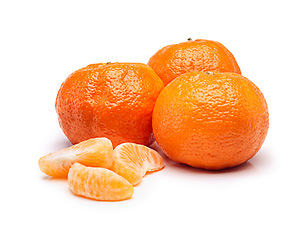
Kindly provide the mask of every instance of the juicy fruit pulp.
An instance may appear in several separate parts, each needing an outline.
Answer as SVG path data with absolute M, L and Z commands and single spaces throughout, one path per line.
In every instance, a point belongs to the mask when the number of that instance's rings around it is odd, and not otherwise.
M 220 73 L 218 72 L 206 73 L 195 71 L 181 75 L 165 87 L 159 96 L 156 103 L 153 114 L 153 131 L 158 144 L 166 155 L 172 160 L 190 165 L 194 167 L 203 168 L 213 170 L 236 166 L 246 161 L 255 155 L 261 147 L 265 139 L 269 125 L 269 118 L 267 104 L 263 95 L 259 89 L 249 80 L 241 75 L 233 73 Z
M 133 186 L 125 179 L 112 171 L 102 168 L 87 167 L 80 164 L 76 162 L 71 168 L 68 175 L 68 180 L 70 189 L 74 194 L 97 200 L 114 201 L 122 200 L 126 199 L 131 198 L 134 192 Z
M 72 146 L 68 148 L 57 151 L 58 152 L 51 153 L 39 159 L 39 166 L 42 172 L 50 176 L 55 177 L 62 177 L 66 178 L 69 170 L 72 165 L 77 162 L 88 166 L 108 168 L 112 165 L 112 154 L 113 148 L 112 144 L 110 140 L 106 138 L 93 138 Z
M 133 185 L 135 185 L 140 182 L 143 177 L 147 172 L 151 172 L 159 170 L 163 168 L 164 166 L 162 157 L 154 150 L 149 148 L 145 146 L 132 143 L 124 143 L 119 145 L 114 149 L 113 154 L 113 162 L 110 168 L 112 170 L 126 179 Z
M 122 200 L 129 198 L 133 195 L 133 186 L 140 182 L 143 176 L 148 172 L 156 171 L 164 167 L 162 157 L 155 151 L 145 146 L 132 143 L 124 143 L 119 145 L 113 150 L 112 144 L 110 140 L 106 138 L 94 138 L 82 142 L 73 146 L 47 155 L 39 159 L 39 165 L 41 170 L 48 175 L 55 177 L 67 177 L 71 191 L 76 194 L 97 200 L 107 200 L 111 201 Z
M 262 93 L 252 82 L 240 75 L 241 71 L 232 53 L 220 43 L 213 41 L 198 39 L 194 41 L 190 38 L 189 41 L 164 47 L 151 57 L 147 65 L 139 63 L 108 63 L 91 64 L 72 73 L 60 87 L 56 100 L 56 109 L 60 126 L 69 140 L 76 145 L 47 155 L 39 159 L 39 167 L 45 174 L 55 177 L 68 177 L 70 189 L 74 194 L 97 200 L 115 201 L 131 198 L 134 192 L 133 185 L 138 184 L 146 173 L 162 169 L 164 166 L 162 157 L 155 151 L 142 145 L 149 146 L 154 140 L 154 134 L 158 144 L 166 155 L 173 160 L 196 167 L 213 170 L 236 166 L 248 160 L 256 154 L 264 142 L 269 126 L 269 116 L 266 102 Z

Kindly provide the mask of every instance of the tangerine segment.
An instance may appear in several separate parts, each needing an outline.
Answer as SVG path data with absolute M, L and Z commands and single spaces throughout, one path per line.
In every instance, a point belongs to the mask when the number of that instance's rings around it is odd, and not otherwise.
M 42 172 L 50 176 L 55 177 L 62 177 L 66 178 L 69 170 L 72 165 L 77 162 L 83 164 L 87 166 L 100 167 L 109 168 L 112 163 L 112 154 L 113 148 L 112 144 L 110 140 L 106 138 L 93 138 L 72 146 L 68 148 L 57 151 L 58 152 L 51 153 L 39 159 L 39 166 Z
M 113 161 L 112 165 L 110 169 L 123 177 L 129 181 L 133 186 L 140 182 L 143 177 L 147 172 L 151 172 L 156 171 L 162 169 L 164 165 L 162 157 L 156 151 L 145 146 L 133 143 L 124 143 L 119 145 L 114 149 L 113 154 Z
M 116 201 L 131 198 L 134 192 L 133 186 L 125 179 L 114 172 L 104 168 L 87 167 L 75 162 L 70 169 L 68 175 L 68 181 L 70 189 L 74 194 L 97 200 Z

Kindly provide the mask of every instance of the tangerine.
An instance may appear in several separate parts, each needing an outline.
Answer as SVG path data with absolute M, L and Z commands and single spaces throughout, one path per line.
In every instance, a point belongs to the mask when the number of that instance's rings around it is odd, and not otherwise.
M 195 167 L 213 170 L 226 168 L 236 166 L 243 163 L 251 158 L 259 151 L 266 137 L 269 126 L 269 117 L 267 103 L 262 93 L 254 83 L 241 75 L 234 73 L 206 72 L 193 71 L 184 74 L 178 77 L 164 88 L 160 94 L 156 102 L 153 114 L 153 130 L 157 143 L 166 155 L 172 160 Z
M 137 63 L 113 63 L 105 64 L 101 63 L 99 64 L 92 64 L 76 71 L 69 76 L 60 87 L 56 100 L 56 109 L 60 126 L 65 134 L 72 143 L 75 144 L 90 138 L 106 137 L 111 140 L 114 146 L 118 145 L 125 142 L 132 142 L 145 145 L 150 145 L 154 140 L 152 132 L 152 114 L 155 102 L 159 94 L 163 88 L 163 84 L 161 80 L 151 68 L 145 64 Z
M 191 71 L 208 71 L 231 72 L 241 74 L 241 71 L 232 53 L 222 44 L 215 41 L 199 39 L 195 40 L 190 39 L 186 42 L 169 45 L 164 47 L 158 51 L 149 59 L 148 64 L 153 69 L 166 85 L 181 74 Z

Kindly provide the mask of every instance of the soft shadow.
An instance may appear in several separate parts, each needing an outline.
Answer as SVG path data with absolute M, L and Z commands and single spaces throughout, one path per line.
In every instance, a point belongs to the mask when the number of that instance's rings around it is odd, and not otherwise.
M 47 176 L 45 176 L 40 177 L 45 181 L 60 182 L 64 182 L 68 180 L 65 178 L 56 178 L 49 176 L 45 175 Z
M 226 174 L 244 172 L 258 172 L 258 171 L 255 167 L 251 161 L 252 159 L 253 161 L 256 156 L 244 163 L 235 167 L 228 168 L 221 170 L 208 170 L 196 168 L 192 167 L 188 165 L 176 162 L 167 157 L 155 141 L 150 147 L 151 148 L 155 150 L 163 157 L 165 168 L 169 167 L 173 170 L 177 170 L 186 172 L 190 173 L 209 174 Z
M 62 138 L 62 137 L 58 139 L 57 139 L 49 144 L 49 147 L 48 147 L 51 152 L 54 152 L 62 149 L 67 148 L 72 146 L 72 143 L 66 138 Z
M 266 168 L 272 164 L 272 158 L 271 153 L 268 149 L 264 147 L 265 148 L 261 148 L 259 152 L 253 157 L 249 160 L 249 162 L 258 168 Z
M 133 195 L 131 198 L 118 200 L 99 200 L 95 199 L 80 195 L 74 194 L 69 188 L 68 190 L 69 194 L 70 194 L 74 197 L 78 199 L 89 201 L 96 202 L 103 202 L 108 203 L 112 202 L 113 203 L 127 201 L 131 201 L 133 199 Z

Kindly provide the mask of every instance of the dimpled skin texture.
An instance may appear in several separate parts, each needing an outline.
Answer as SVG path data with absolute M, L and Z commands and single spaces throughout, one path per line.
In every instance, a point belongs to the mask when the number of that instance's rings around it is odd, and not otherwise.
M 154 140 L 152 132 L 152 114 L 155 102 L 160 92 L 163 88 L 163 84 L 161 80 L 151 68 L 144 64 L 138 63 L 110 63 L 108 64 L 92 64 L 84 68 L 77 70 L 68 77 L 61 86 L 56 99 L 56 109 L 60 126 L 71 143 L 75 144 L 90 138 L 101 137 L 108 137 L 112 142 L 114 147 L 124 142 L 132 142 L 145 145 L 150 145 Z
M 196 71 L 184 74 L 177 78 L 164 88 L 157 100 L 153 114 L 153 130 L 157 143 L 168 157 L 177 162 L 184 163 L 194 167 L 212 170 L 221 169 L 236 166 L 250 159 L 259 151 L 266 137 L 269 125 L 269 117 L 267 104 L 263 95 L 259 89 L 248 79 L 238 74 L 232 73 L 222 73 L 216 72 L 208 74 Z
M 241 73 L 240 69 L 232 53 L 224 46 L 218 42 L 207 40 L 197 39 L 196 41 L 191 40 L 177 44 L 169 45 L 159 50 L 149 59 L 148 63 L 162 80 L 165 86 L 175 78 L 184 73 L 191 71 L 212 71 Z

